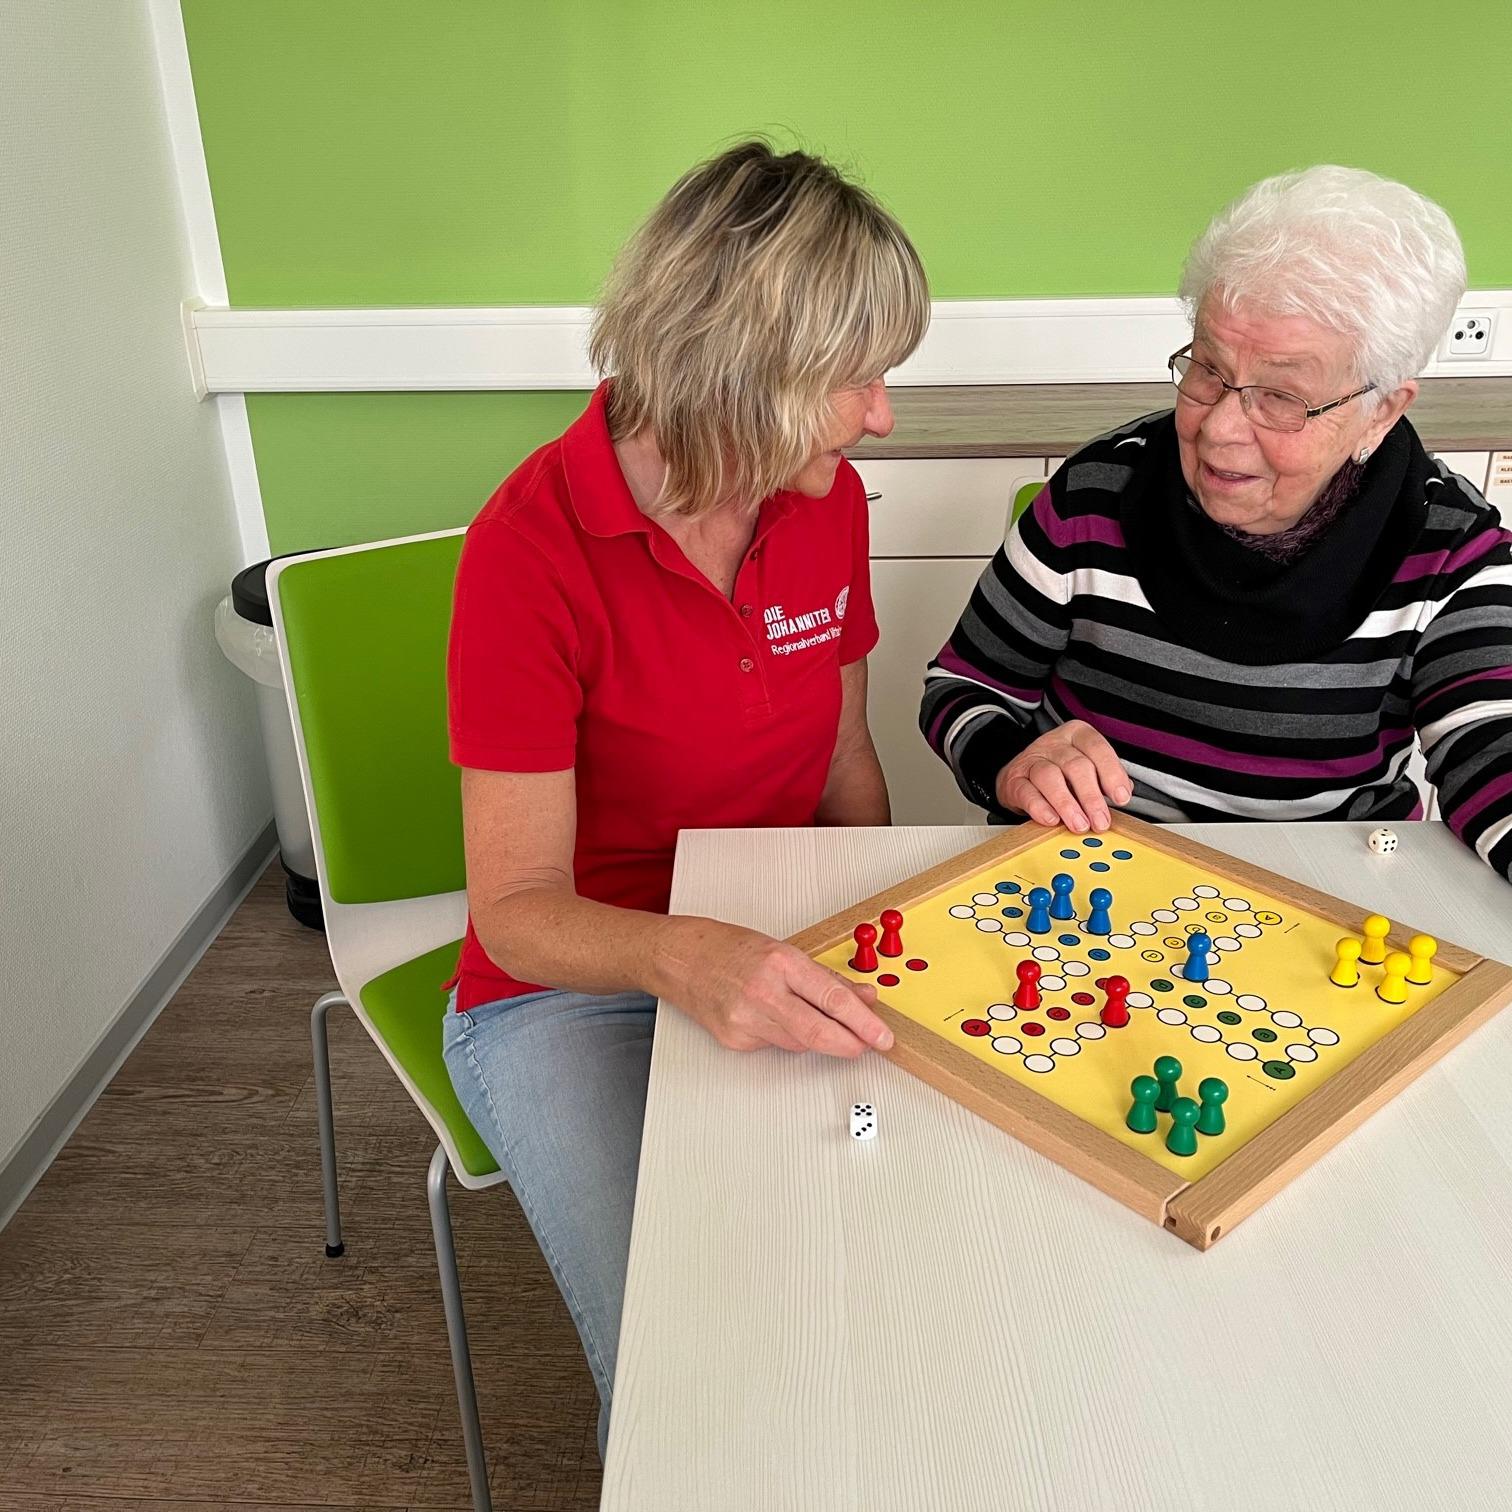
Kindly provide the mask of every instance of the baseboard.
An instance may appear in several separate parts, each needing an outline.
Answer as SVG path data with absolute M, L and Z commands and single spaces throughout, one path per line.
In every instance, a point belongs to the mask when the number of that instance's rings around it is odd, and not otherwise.
M 584 306 L 478 307 L 283 309 L 202 307 L 186 310 L 186 338 L 197 393 L 291 392 L 584 390 L 596 382 L 586 351 L 591 311 Z M 1100 383 L 1167 380 L 1166 358 L 1190 336 L 1182 305 L 1173 296 L 1056 299 L 944 300 L 934 302 L 932 323 L 918 351 L 890 377 L 899 386 Z M 1459 308 L 1495 317 L 1495 334 L 1484 356 L 1449 358 L 1442 347 L 1425 370 L 1425 376 L 1490 377 L 1512 375 L 1512 289 L 1468 291 Z
M 170 945 L 71 1076 L 0 1165 L 0 1229 L 4 1228 L 105 1087 L 221 930 L 276 853 L 277 839 L 272 821 L 256 837 Z

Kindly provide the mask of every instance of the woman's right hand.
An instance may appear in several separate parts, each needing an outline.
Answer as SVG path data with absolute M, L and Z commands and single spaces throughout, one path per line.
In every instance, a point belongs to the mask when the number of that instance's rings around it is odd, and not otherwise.
M 1006 810 L 1026 814 L 1032 821 L 1048 827 L 1061 823 L 1075 833 L 1106 830 L 1110 824 L 1109 804 L 1127 804 L 1132 794 L 1132 782 L 1112 746 L 1100 732 L 1084 721 L 1072 720 L 1041 736 L 999 771 L 995 785 L 996 801 Z
M 698 1022 L 726 1047 L 743 1052 L 773 1046 L 793 1052 L 814 1051 L 840 1057 L 857 1057 L 869 1049 L 888 1050 L 894 1035 L 872 1010 L 878 996 L 871 984 L 855 984 L 822 966 L 795 947 L 749 929 L 704 918 L 671 915 L 652 946 L 656 993 Z

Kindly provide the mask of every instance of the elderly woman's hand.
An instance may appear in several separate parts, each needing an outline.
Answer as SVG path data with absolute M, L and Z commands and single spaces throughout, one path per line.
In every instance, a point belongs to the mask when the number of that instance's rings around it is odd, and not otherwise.
M 795 947 L 752 930 L 702 917 L 669 917 L 654 948 L 658 994 L 693 1018 L 726 1047 L 744 1052 L 771 1046 L 794 1052 L 812 1050 L 833 1056 L 857 1057 L 870 1048 L 885 1050 L 892 1046 L 893 1034 L 872 1010 L 878 996 L 871 984 L 856 984 L 821 966 Z
M 1048 827 L 1061 823 L 1074 832 L 1108 829 L 1110 823 L 1109 806 L 1127 803 L 1132 793 L 1132 783 L 1113 747 L 1101 733 L 1084 721 L 1072 720 L 1041 736 L 998 772 L 995 787 L 997 802 L 1006 810 L 1023 813 L 1035 822 Z

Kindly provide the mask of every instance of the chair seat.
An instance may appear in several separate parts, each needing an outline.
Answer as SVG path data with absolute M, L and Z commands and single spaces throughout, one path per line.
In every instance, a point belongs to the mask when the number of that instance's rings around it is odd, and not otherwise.
M 442 1053 L 442 1023 L 447 1010 L 447 994 L 441 985 L 455 969 L 460 941 L 453 941 L 407 961 L 371 980 L 360 989 L 361 1005 L 375 1035 L 450 1135 L 450 1155 L 458 1178 L 469 1185 L 489 1185 L 500 1176 L 497 1163 L 464 1112 L 454 1090 Z

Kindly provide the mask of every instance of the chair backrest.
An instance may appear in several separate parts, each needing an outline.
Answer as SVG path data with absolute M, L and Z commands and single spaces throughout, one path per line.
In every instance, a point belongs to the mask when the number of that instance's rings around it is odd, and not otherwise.
M 1009 522 L 1010 527 L 1029 506 L 1045 485 L 1046 480 L 1042 478 L 1033 478 L 1017 485 L 1014 492 Z
M 313 819 L 330 897 L 338 903 L 359 904 L 453 892 L 465 887 L 458 771 L 449 761 L 446 710 L 446 651 L 455 574 L 465 531 L 456 531 L 281 559 L 268 570 L 269 593 L 281 637 L 306 760 Z

